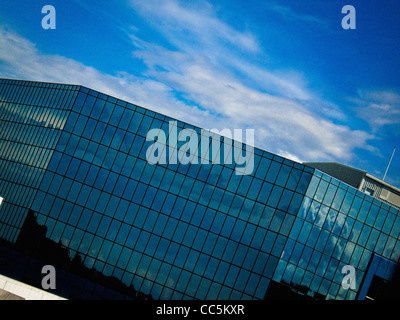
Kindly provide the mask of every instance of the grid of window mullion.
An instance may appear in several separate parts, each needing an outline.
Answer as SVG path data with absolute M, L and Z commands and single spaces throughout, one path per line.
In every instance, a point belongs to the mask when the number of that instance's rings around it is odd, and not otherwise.
M 21 184 L 25 186 L 31 186 L 32 184 L 32 182 L 30 181 L 32 173 L 31 172 L 33 171 L 33 167 L 29 166 L 23 165 L 21 169 L 22 172 L 23 170 L 23 177 L 21 181 Z
M 55 150 L 62 133 L 62 130 L 56 129 L 52 129 L 52 135 L 51 139 L 49 136 L 49 140 L 46 148 L 48 150 Z
M 30 145 L 26 143 L 14 142 L 10 142 L 7 148 L 6 147 L 6 152 L 11 155 L 11 159 L 12 157 L 18 161 L 23 161 L 24 163 L 23 157 L 22 159 L 24 153 L 20 150 L 28 149 L 32 150 L 34 148 L 39 148 L 38 144 Z M 29 131 L 25 131 L 25 136 L 31 137 L 31 139 L 33 138 L 37 138 L 37 134 L 34 134 L 36 127 L 32 126 L 29 126 Z M 37 153 L 35 153 L 33 158 L 30 158 L 31 162 L 35 163 L 37 157 Z M 17 153 L 19 153 L 21 157 L 16 157 Z M 40 139 L 40 135 L 39 133 L 39 137 Z
M 4 115 L 6 111 L 6 106 L 5 108 L 6 102 L 4 102 L 0 100 L 0 121 L 4 120 Z
M 24 169 L 24 178 L 22 182 L 23 185 L 28 186 L 35 186 L 34 183 L 34 179 L 33 181 L 34 175 L 34 168 L 28 165 L 26 169 Z
M 30 92 L 28 93 L 28 97 L 25 103 L 27 105 L 32 105 L 34 100 L 35 98 L 36 100 L 37 88 L 36 86 L 31 86 L 29 90 Z
M 5 169 L 6 165 L 2 163 L 4 162 L 2 160 L 0 156 L 0 180 L 4 180 L 3 179 L 5 175 Z
M 57 137 L 58 136 L 60 135 L 60 131 L 56 129 L 50 129 L 46 127 L 47 128 L 43 128 L 43 130 L 39 135 L 39 140 L 37 146 L 41 148 L 47 149 L 51 148 L 54 143 L 58 140 Z
M 62 128 L 62 124 L 67 115 L 69 114 L 68 111 L 67 111 L 63 109 L 56 109 L 54 113 L 53 128 L 57 129 L 61 129 Z
M 250 189 L 251 184 L 250 184 L 245 196 L 244 197 L 245 199 Z M 151 236 L 153 234 L 154 226 L 153 224 L 153 227 L 150 233 Z M 140 181 L 143 174 L 143 171 L 138 179 Z M 182 185 L 179 190 L 178 193 L 179 194 L 182 189 L 183 185 Z M 185 231 L 185 235 L 188 231 L 188 226 Z M 280 200 L 281 199 L 283 195 L 283 191 L 280 196 Z M 216 192 L 216 189 L 214 187 L 213 194 Z M 126 162 L 128 158 L 126 156 L 124 164 Z M 285 186 L 288 182 L 286 179 Z M 139 158 L 141 152 L 139 150 Z M 150 184 L 146 184 L 146 186 L 152 185 Z M 213 250 L 214 250 L 215 244 L 214 242 Z M 219 179 L 221 178 L 221 174 L 218 178 Z M 111 226 L 111 224 L 110 224 L 108 228 L 112 227 Z M 352 255 L 354 254 L 354 250 L 353 249 Z M 142 148 L 144 148 L 144 144 L 143 143 Z M 324 197 L 327 191 L 326 189 L 325 192 Z M 166 168 L 166 170 L 169 170 L 169 168 Z M 198 233 L 198 229 L 197 228 L 197 232 L 196 235 Z M 329 232 L 329 234 L 332 234 L 332 232 Z M 192 186 L 193 189 L 194 185 L 194 183 Z M 175 256 L 175 260 L 177 257 L 178 256 Z M 280 168 L 282 171 L 282 166 Z M 338 216 L 337 214 L 336 218 L 336 220 Z M 213 220 L 213 222 L 215 218 L 214 216 Z M 208 205 L 205 207 L 208 208 Z M 235 249 L 238 250 L 238 247 Z M 219 258 L 218 261 L 221 261 Z M 174 175 L 172 179 L 174 179 Z M 178 220 L 178 222 L 180 221 L 182 220 Z M 237 217 L 234 218 L 238 219 Z M 177 224 L 176 229 L 178 226 Z M 153 118 L 152 122 L 154 120 Z M 293 170 L 293 169 L 294 168 L 290 169 Z M 255 202 L 257 201 L 255 200 L 254 200 Z M 219 236 L 218 233 L 217 236 Z M 157 240 L 160 241 L 160 240 L 161 239 Z M 147 248 L 143 249 L 146 250 L 146 249 Z M 114 135 L 116 134 L 115 132 Z M 219 206 L 217 209 L 218 210 Z M 204 220 L 204 215 L 203 218 Z M 339 234 L 338 237 L 340 236 Z M 148 240 L 149 241 L 150 237 Z M 204 247 L 204 242 L 203 245 Z M 158 243 L 157 246 L 158 248 Z M 147 116 L 146 114 L 145 116 Z M 244 205 L 243 203 L 242 205 Z M 339 210 L 338 212 L 340 212 Z M 170 241 L 172 241 L 171 239 Z M 115 243 L 114 241 L 113 243 Z M 176 175 L 176 172 L 175 173 Z M 186 174 L 185 175 L 186 177 Z M 279 201 L 278 202 L 279 204 Z M 146 219 L 147 221 L 147 218 Z M 312 224 L 313 226 L 313 223 Z M 100 252 L 100 249 L 99 250 Z M 293 274 L 294 276 L 294 273 Z
M 31 126 L 25 123 L 21 123 L 23 124 L 20 124 L 21 128 L 21 130 L 18 136 L 15 141 L 17 143 L 21 143 L 24 141 L 28 143 L 30 143 L 29 139 L 30 137 L 29 135 L 27 136 L 28 133 L 31 128 Z
M 46 127 L 47 128 L 43 128 L 41 133 L 39 135 L 39 140 L 37 145 L 42 148 L 46 148 L 47 149 L 51 148 L 52 144 L 56 142 L 54 141 L 57 140 L 57 135 L 61 134 L 59 130 Z
M 47 90 L 47 88 L 45 86 L 41 86 L 37 88 L 38 92 L 38 93 L 35 99 L 32 104 L 35 106 L 41 106 L 46 94 Z
M 35 127 L 31 125 L 24 125 L 24 130 L 23 130 L 19 140 L 15 141 L 14 142 L 14 143 L 21 144 L 30 144 L 34 138 L 36 136 L 33 134 L 36 127 Z
M 21 87 L 19 84 L 17 87 L 16 85 L 14 92 L 13 90 L 13 94 L 10 98 L 10 101 L 15 103 L 19 103 L 19 97 L 21 93 L 20 94 L 21 88 Z
M 48 118 L 49 114 L 49 110 L 51 110 L 47 107 L 41 107 L 39 113 L 38 118 L 35 120 L 39 123 L 44 123 L 43 127 L 46 127 L 46 122 Z
M 6 141 L 7 143 L 3 150 L 5 150 L 3 154 L 6 155 L 8 155 L 8 157 L 5 157 L 3 158 L 7 160 L 14 159 L 14 161 L 18 162 L 18 160 L 16 156 L 13 154 L 17 153 L 20 146 L 20 144 L 14 144 L 8 141 Z
M 14 165 L 14 162 L 10 161 L 3 161 L 1 158 L 0 160 L 0 164 L 1 164 L 0 168 L 1 172 L 1 179 L 8 182 L 9 168 Z
M 11 191 L 12 193 L 14 186 L 13 188 L 13 184 L 10 183 L 10 182 L 6 180 L 4 183 L 4 187 L 2 197 L 6 198 L 4 199 L 9 199 L 11 198 L 10 194 L 12 194 Z M 0 220 L 2 217 L 3 216 L 0 216 Z
M 12 213 L 11 210 L 7 212 L 6 213 L 3 217 L 3 219 L 4 223 L 9 224 L 9 221 L 13 215 L 13 211 Z M 12 184 L 10 187 L 10 193 L 13 194 L 17 194 L 15 193 L 18 189 L 19 185 L 17 184 Z M 19 208 L 19 203 L 18 199 L 15 199 L 15 201 L 8 201 L 14 206 L 18 206 Z M 7 199 L 10 199 L 10 197 L 7 197 Z
M 11 110 L 10 103 L 8 102 L 3 102 L 1 108 L 1 114 L 0 118 L 3 122 L 4 121 L 8 120 L 8 117 L 7 117 L 10 113 L 10 108 Z
M 30 126 L 27 138 L 28 142 L 23 144 L 25 144 L 32 147 L 40 147 L 41 145 L 40 140 L 43 138 L 44 132 L 46 129 L 44 127 Z
M 64 102 L 64 109 L 70 111 L 71 111 L 74 104 L 77 98 L 79 91 L 78 92 L 76 88 L 71 88 L 71 89 L 66 97 L 65 101 Z
M 63 109 L 59 109 L 55 108 L 57 109 L 52 109 L 52 117 L 50 121 L 49 120 L 49 124 L 53 130 L 59 130 L 59 125 L 58 125 L 61 120 L 62 114 L 63 116 L 64 111 Z
M 43 102 L 43 107 L 48 108 L 52 106 L 53 101 L 58 94 L 58 89 L 57 91 L 54 87 L 50 87 L 47 91 L 47 95 L 45 100 Z
M 180 249 L 180 246 L 186 247 L 187 249 L 196 251 L 200 253 L 202 252 L 188 246 L 182 243 L 179 243 L 171 239 L 166 238 L 161 235 L 158 235 L 152 232 L 149 234 L 151 235 L 149 236 L 154 235 L 158 237 L 159 237 L 159 239 L 155 251 L 159 250 L 159 248 L 158 247 L 161 241 L 161 239 L 166 239 L 164 240 L 168 241 L 168 248 L 166 249 L 166 253 L 173 242 L 174 243 L 178 245 Z M 187 259 L 186 257 L 184 264 L 183 262 L 183 267 L 186 263 Z M 174 265 L 173 261 L 172 264 L 168 263 L 172 266 L 174 266 Z M 178 223 L 175 228 L 175 231 L 178 226 Z M 174 262 L 177 256 L 177 254 L 174 258 Z M 194 267 L 194 269 L 197 262 L 197 260 L 194 266 Z M 185 270 L 184 268 L 185 267 L 179 269 Z M 178 255 L 179 250 L 179 248 L 177 253 Z M 168 262 L 164 262 L 162 263 L 166 263 Z M 170 218 L 173 219 L 175 218 Z M 154 225 L 155 226 L 156 222 Z M 149 238 L 150 241 L 150 236 Z M 146 249 L 145 250 L 146 252 Z
M 1 122 L 10 120 L 8 118 L 10 114 L 10 107 L 8 102 L 4 102 L 1 107 L 0 110 L 1 114 L 0 119 Z
M 12 101 L 13 101 L 13 96 L 15 95 L 15 91 L 16 92 L 18 87 L 16 86 L 10 85 L 10 89 L 6 98 L 5 97 L 5 101 L 9 102 Z
M 18 102 L 19 104 L 23 104 L 24 98 L 26 95 L 26 87 L 25 85 L 21 85 L 20 88 L 20 92 L 17 98 L 18 98 Z
M 17 85 L 13 87 L 13 89 L 10 94 L 8 102 L 15 103 L 19 103 L 15 100 L 19 93 L 19 88 L 21 88 Z
M 3 120 L 11 120 L 15 115 L 13 111 L 13 109 L 16 105 L 18 108 L 18 104 L 15 104 L 11 102 L 6 102 L 4 105 L 4 115 Z
M 3 138 L 6 140 L 12 141 L 15 142 L 21 141 L 21 135 L 24 129 L 24 124 L 18 123 L 11 123 L 6 121 L 4 124 L 5 128 L 5 129 L 7 132 Z
M 21 122 L 21 118 L 18 111 L 22 109 L 22 105 L 18 103 L 17 104 L 11 103 L 10 102 L 9 109 L 9 116 L 8 120 L 11 122 Z M 15 107 L 15 111 L 14 109 Z
M 30 91 L 28 95 L 28 99 L 27 99 L 25 104 L 27 105 L 31 105 L 33 100 L 35 99 L 36 91 L 37 93 L 37 88 L 35 87 L 30 87 L 30 88 L 29 92 Z
M 52 98 L 49 105 L 49 108 L 53 108 L 54 104 L 55 105 L 59 108 L 62 108 L 62 101 L 64 90 L 60 89 L 61 88 L 56 88 L 55 91 L 55 93 Z
M 55 91 L 51 99 L 49 100 L 48 105 L 49 108 L 53 108 L 54 105 L 61 107 L 60 102 L 61 102 L 60 99 L 62 95 L 63 91 L 63 90 L 55 88 Z
M 22 105 L 28 104 L 28 102 L 31 98 L 34 93 L 34 87 L 33 87 L 29 85 L 25 85 L 27 86 L 22 86 L 22 91 L 23 89 L 20 99 L 20 104 L 24 104 Z
M 31 105 L 33 106 L 37 106 L 39 105 L 39 101 L 42 99 L 45 90 L 41 87 L 37 87 L 35 93 L 35 94 L 31 102 Z
M 46 109 L 43 115 L 43 122 L 45 122 L 45 128 L 48 128 L 51 124 L 53 128 L 54 127 L 54 123 L 55 117 L 58 111 L 57 110 L 57 109 L 50 108 L 46 108 Z
M 14 164 L 11 169 L 10 172 L 10 181 L 14 182 L 15 183 L 23 183 L 22 181 L 26 170 L 24 166 L 22 165 L 18 165 L 18 166 Z M 21 173 L 19 175 L 15 175 L 14 172 L 17 171 Z
M 9 235 L 10 236 L 12 232 L 13 226 L 12 226 L 8 224 L 6 224 L 8 228 L 6 229 L 5 236 L 6 239 L 9 239 Z
M 66 110 L 71 111 L 73 105 L 75 101 L 78 94 L 78 91 L 75 89 L 77 88 L 69 88 L 66 92 L 66 94 L 63 103 L 63 109 Z
M 20 104 L 24 104 L 24 101 L 27 94 L 26 89 L 27 87 L 24 85 L 23 84 L 20 88 L 20 92 L 18 96 L 18 103 Z
M 6 181 L 10 181 L 13 173 L 12 171 L 15 166 L 16 165 L 14 161 L 2 160 L 0 162 L 3 168 L 2 173 L 3 179 Z
M 40 158 L 39 158 L 36 166 L 39 168 L 46 168 L 50 160 L 52 153 L 53 155 L 53 150 L 47 149 L 47 148 L 45 149 L 41 149 L 41 153 Z
M 47 87 L 42 87 L 42 93 L 39 98 L 35 103 L 35 105 L 39 106 L 43 106 L 45 105 L 45 101 L 46 101 L 50 92 L 50 89 L 46 88 Z
M 23 91 L 23 93 L 21 99 L 22 103 L 21 104 L 25 105 L 29 99 L 31 92 L 32 91 L 30 86 L 26 86 Z
M 54 105 L 56 105 L 58 110 L 62 109 L 61 110 L 65 108 L 65 104 L 64 104 L 69 92 L 67 90 L 63 89 L 59 89 L 59 97 L 58 95 L 57 100 Z
M 9 159 L 15 159 L 16 162 L 20 162 L 20 159 L 19 159 L 22 154 L 21 151 L 23 145 L 19 144 L 14 144 L 8 141 L 8 143 L 6 147 L 5 148 L 6 152 L 4 153 L 9 154 L 8 160 Z M 19 153 L 19 157 L 18 155 Z
M 13 87 L 11 86 L 10 85 L 5 83 L 1 83 L 0 86 L 0 95 L 1 97 L 0 101 L 4 101 L 6 100 L 10 90 Z
M 5 237 L 5 233 L 8 231 L 6 230 L 10 227 L 8 225 L 4 223 L 0 223 L 0 236 L 3 238 L 8 239 Z M 7 209 L 10 210 L 10 208 Z
M 21 108 L 20 112 L 19 113 L 21 121 L 22 124 L 29 125 L 29 120 L 31 112 L 32 114 L 33 107 L 28 105 L 27 105 L 23 107 L 25 108 Z M 16 111 L 15 115 L 17 116 L 18 113 Z M 14 121 L 10 121 L 12 122 L 16 122 L 16 118 Z
M 78 92 L 74 89 L 75 90 L 68 91 L 64 98 L 63 103 L 63 109 L 67 111 L 71 111 L 76 99 Z
M 13 104 L 9 102 L 3 102 L 2 107 L 1 120 L 5 120 L 3 121 L 9 120 L 10 114 L 12 114 L 11 110 L 13 106 Z
M 57 124 L 57 128 L 61 130 L 63 130 L 71 112 L 72 111 L 66 110 L 64 110 L 61 115 L 58 123 Z
M 0 102 L 3 102 L 7 100 L 7 97 L 9 93 L 10 87 L 9 85 L 0 84 Z
M 20 227 L 22 226 L 19 223 L 24 215 L 22 212 L 26 210 L 26 207 L 23 206 L 23 200 L 24 200 L 27 193 L 27 189 L 23 185 L 19 185 L 19 190 L 20 194 L 18 204 L 19 208 L 20 208 L 21 212 L 20 214 L 11 216 L 11 218 L 9 224 L 13 226 Z
M 20 131 L 18 127 L 20 126 L 18 123 L 14 125 L 14 124 L 7 121 L 4 121 L 3 125 L 2 123 L 2 129 L 3 133 L 2 136 L 2 140 L 10 141 L 14 140 L 18 141 L 18 136 L 17 136 Z
M 10 104 L 10 115 L 8 119 L 10 122 L 15 123 L 20 123 L 21 121 L 20 117 L 18 113 L 18 112 L 21 108 L 21 105 L 19 104 Z M 15 108 L 15 110 L 11 110 L 14 106 Z
M 2 123 L 1 130 L 2 128 L 2 135 L 1 139 L 4 140 L 9 140 L 9 136 L 13 133 L 12 130 L 11 128 L 10 130 L 10 126 L 7 120 Z
M 321 258 L 324 256 L 329 257 L 330 261 L 328 263 L 333 259 L 338 260 L 336 261 L 341 261 L 339 257 L 339 259 L 333 257 L 333 256 L 325 254 L 323 248 L 322 251 L 309 247 L 308 245 L 304 244 L 304 245 L 303 252 L 306 246 L 307 247 L 312 249 L 312 252 L 319 252 L 321 256 Z M 352 258 L 355 253 L 355 252 L 354 248 L 353 250 L 350 257 L 349 256 L 349 260 L 350 262 Z M 301 268 L 307 271 L 308 269 L 308 267 L 311 263 L 311 259 L 310 260 L 305 268 Z M 324 275 L 320 275 L 316 274 L 320 277 L 324 278 Z M 333 282 L 334 282 L 334 279 L 326 279 Z M 296 268 L 300 266 L 297 264 L 299 263 L 295 264 Z M 332 234 L 332 232 L 329 232 L 329 234 Z M 311 258 L 313 256 L 313 254 L 311 254 Z M 311 273 L 315 274 L 317 273 L 313 272 Z M 292 264 L 294 263 L 290 262 L 288 262 Z M 354 245 L 357 245 L 355 242 Z M 345 238 L 344 240 L 347 242 Z M 294 242 L 297 243 L 297 241 Z M 322 261 L 318 262 L 321 263 L 321 262 Z M 325 267 L 328 268 L 328 267 L 329 266 Z M 339 239 L 339 236 L 338 237 Z

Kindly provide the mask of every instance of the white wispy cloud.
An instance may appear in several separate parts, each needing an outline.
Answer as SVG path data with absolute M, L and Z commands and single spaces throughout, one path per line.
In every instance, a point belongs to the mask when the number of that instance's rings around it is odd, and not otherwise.
M 214 47 L 213 53 L 217 54 L 219 49 L 227 46 L 240 48 L 247 51 L 255 52 L 259 51 L 259 45 L 257 40 L 251 33 L 239 31 L 218 19 L 211 4 L 203 1 L 200 2 L 196 1 L 187 2 L 155 0 L 147 1 L 131 0 L 131 6 L 145 17 L 150 25 L 164 32 L 167 36 L 169 41 L 182 50 L 189 51 L 198 49 L 203 50 L 208 47 Z
M 74 84 L 82 85 L 151 109 L 180 119 L 185 118 L 192 123 L 199 117 L 207 115 L 207 111 L 200 111 L 197 107 L 180 102 L 173 94 L 171 88 L 159 81 L 135 76 L 122 71 L 112 75 L 101 72 L 94 68 L 85 65 L 77 61 L 62 56 L 45 54 L 41 53 L 32 42 L 24 38 L 14 31 L 6 26 L 0 26 L 0 77 L 7 78 Z
M 274 12 L 282 16 L 283 18 L 293 20 L 297 20 L 318 25 L 318 27 L 327 25 L 326 21 L 325 21 L 318 17 L 313 15 L 302 13 L 297 12 L 295 11 L 291 8 L 287 6 L 282 5 L 275 2 L 268 2 L 265 6 L 265 7 Z
M 373 137 L 366 132 L 335 123 L 309 106 L 321 103 L 307 87 L 307 81 L 294 69 L 288 78 L 286 73 L 273 72 L 252 62 L 252 57 L 266 54 L 261 51 L 257 38 L 251 32 L 238 30 L 221 20 L 212 6 L 207 3 L 182 5 L 179 1 L 155 1 L 132 1 L 131 6 L 149 20 L 150 25 L 166 38 L 172 46 L 168 48 L 156 43 L 151 43 L 134 32 L 130 34 L 133 50 L 133 59 L 140 59 L 148 68 L 143 74 L 129 74 L 122 70 L 113 74 L 107 74 L 69 58 L 57 55 L 50 55 L 40 52 L 32 42 L 5 27 L 0 29 L 0 77 L 80 84 L 129 101 L 162 113 L 205 128 L 255 128 L 256 146 L 300 161 L 350 159 L 356 148 L 368 149 L 367 141 Z
M 330 118 L 345 120 L 345 114 L 332 103 L 320 100 L 314 93 L 307 89 L 307 81 L 296 69 L 289 72 L 272 71 L 252 62 L 253 58 L 267 55 L 259 50 L 257 37 L 248 32 L 242 33 L 217 18 L 217 14 L 211 5 L 201 1 L 203 10 L 190 6 L 185 6 L 180 1 L 141 1 L 131 0 L 131 5 L 161 34 L 173 44 L 173 50 L 147 43 L 135 34 L 131 35 L 138 47 L 134 52 L 135 57 L 142 59 L 148 67 L 148 76 L 163 82 L 181 94 L 188 100 L 222 117 L 221 122 L 242 127 L 250 126 L 256 129 L 256 143 L 270 151 L 290 150 L 293 159 L 351 159 L 354 148 L 367 148 L 367 140 L 374 137 L 360 130 L 352 130 L 349 126 L 335 124 Z M 246 47 L 240 47 L 235 43 L 230 43 L 231 35 L 239 39 L 248 38 L 253 45 Z
M 300 74 L 293 70 L 273 72 L 252 62 L 252 60 L 262 55 L 264 63 L 269 57 L 262 51 L 259 41 L 250 31 L 237 30 L 220 19 L 212 6 L 207 1 L 192 2 L 188 3 L 174 0 L 169 1 L 155 0 L 146 1 L 132 0 L 130 2 L 135 11 L 141 14 L 145 21 L 166 38 L 176 52 L 195 57 L 201 56 L 207 60 L 208 64 L 241 77 L 242 80 L 257 84 L 263 90 L 275 94 L 296 99 L 309 99 L 312 95 L 306 88 L 306 83 Z M 143 50 L 143 42 L 138 41 L 136 34 L 130 35 L 137 40 L 133 43 L 140 45 Z M 154 48 L 154 44 L 145 46 L 146 54 L 149 47 Z M 161 63 L 166 63 L 164 58 Z
M 359 117 L 367 121 L 373 130 L 376 131 L 383 127 L 390 125 L 400 125 L 400 93 L 390 89 L 381 89 L 379 90 L 359 90 L 356 98 L 348 99 L 356 104 L 356 111 Z

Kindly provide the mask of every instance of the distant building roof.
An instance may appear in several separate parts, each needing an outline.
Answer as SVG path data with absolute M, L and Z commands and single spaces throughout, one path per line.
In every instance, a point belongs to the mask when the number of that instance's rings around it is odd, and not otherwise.
M 304 162 L 303 164 L 321 171 L 346 183 L 371 196 L 383 202 L 386 202 L 400 208 L 400 189 L 376 177 L 371 175 L 366 171 L 355 168 L 342 164 L 334 162 Z
M 342 164 L 335 162 L 306 162 L 302 164 L 304 164 L 319 170 L 340 180 L 358 189 L 360 186 L 363 179 L 368 172 L 361 170 Z

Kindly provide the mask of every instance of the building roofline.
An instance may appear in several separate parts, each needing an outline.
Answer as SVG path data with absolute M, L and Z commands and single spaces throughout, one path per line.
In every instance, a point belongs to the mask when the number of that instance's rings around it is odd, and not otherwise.
M 55 82 L 46 80 L 46 81 L 37 80 L 33 80 L 18 78 L 6 78 L 0 77 L 0 80 L 15 81 L 20 81 L 34 83 L 50 84 L 57 85 L 66 85 L 78 87 L 85 87 L 84 85 L 71 83 L 65 82 Z M 88 89 L 90 89 L 89 87 Z
M 379 178 L 376 177 L 367 172 L 367 171 L 359 169 L 343 164 L 336 162 L 303 162 L 304 165 L 320 164 L 324 164 L 333 165 L 346 168 L 363 174 L 364 178 L 366 177 L 377 182 L 378 183 L 382 185 L 399 193 L 400 195 L 400 188 L 399 188 L 388 183 Z
M 366 174 L 367 174 L 367 171 L 355 168 L 341 163 L 335 162 L 312 162 L 308 161 L 310 162 L 303 162 L 304 165 L 321 164 L 326 164 L 339 166 L 347 168 L 351 170 Z
M 366 177 L 367 177 L 383 185 L 388 188 L 392 189 L 397 192 L 400 193 L 400 189 L 380 179 L 368 173 L 366 173 Z

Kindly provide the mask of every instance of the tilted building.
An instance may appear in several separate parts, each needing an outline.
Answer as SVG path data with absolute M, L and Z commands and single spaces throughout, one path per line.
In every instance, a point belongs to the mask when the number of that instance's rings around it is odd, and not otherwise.
M 238 175 L 236 163 L 148 163 L 149 147 L 155 142 L 145 138 L 151 129 L 162 129 L 171 138 L 171 122 L 179 132 L 185 129 L 201 136 L 200 128 L 82 86 L 17 80 L 0 79 L 0 274 L 40 288 L 43 265 L 53 265 L 57 271 L 57 287 L 50 292 L 66 298 L 89 299 L 273 299 L 277 298 L 350 299 L 381 298 L 379 287 L 389 290 L 398 279 L 397 270 L 400 253 L 400 219 L 398 207 L 370 196 L 351 185 L 307 165 L 295 162 L 257 148 L 246 148 L 246 152 L 252 152 L 253 169 L 248 173 Z M 231 142 L 218 136 L 218 141 Z M 182 146 L 181 140 L 174 151 Z

